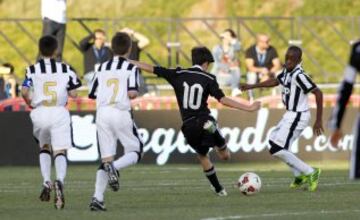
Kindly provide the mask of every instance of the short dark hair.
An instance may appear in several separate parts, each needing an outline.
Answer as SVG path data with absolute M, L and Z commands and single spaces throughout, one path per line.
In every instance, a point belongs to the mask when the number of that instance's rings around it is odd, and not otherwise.
M 288 51 L 291 51 L 297 54 L 298 58 L 301 59 L 302 57 L 302 49 L 300 47 L 293 45 L 291 45 L 288 49 Z
M 131 46 L 132 42 L 130 37 L 127 33 L 123 32 L 117 32 L 113 37 L 111 43 L 111 47 L 113 51 L 114 54 L 119 55 L 125 55 L 128 51 Z
M 48 57 L 53 56 L 58 47 L 58 43 L 56 38 L 50 35 L 46 35 L 46 36 L 41 37 L 39 41 L 39 48 L 40 54 L 44 56 Z
M 103 33 L 101 34 L 106 35 L 106 33 L 103 29 L 97 28 L 99 29 L 95 29 L 93 33 L 95 34 L 96 33 Z
M 205 62 L 209 62 L 210 63 L 214 62 L 214 59 L 212 54 L 208 48 L 203 46 L 199 46 L 201 47 L 196 47 L 192 48 L 191 52 L 192 60 L 193 65 L 201 65 L 205 63 Z
M 225 29 L 224 32 L 229 32 L 231 37 L 233 38 L 237 38 L 237 36 L 234 30 L 233 30 L 229 28 L 227 29 Z
M 15 69 L 13 65 L 10 63 L 5 63 L 1 65 L 8 68 L 10 68 L 10 73 L 14 73 L 14 69 Z

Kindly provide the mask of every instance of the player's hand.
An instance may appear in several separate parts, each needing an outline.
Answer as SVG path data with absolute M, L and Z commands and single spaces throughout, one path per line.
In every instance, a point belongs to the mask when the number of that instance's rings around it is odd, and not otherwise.
M 246 91 L 253 88 L 252 87 L 252 86 L 248 84 L 240 84 L 240 85 L 239 87 L 241 91 Z
M 314 124 L 313 128 L 313 132 L 318 136 L 320 136 L 324 131 L 322 124 L 322 122 L 317 120 Z
M 260 101 L 256 101 L 252 103 L 251 106 L 251 111 L 256 111 L 260 109 L 261 107 L 261 102 Z
M 336 129 L 331 135 L 330 138 L 330 142 L 332 146 L 338 148 L 338 143 L 340 139 L 341 139 L 343 135 L 341 130 L 340 129 Z

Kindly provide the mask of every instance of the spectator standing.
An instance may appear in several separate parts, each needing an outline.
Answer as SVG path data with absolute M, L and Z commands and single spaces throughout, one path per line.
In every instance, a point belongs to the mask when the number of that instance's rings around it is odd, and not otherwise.
M 41 13 L 43 25 L 42 36 L 51 35 L 57 39 L 58 43 L 58 48 L 55 57 L 57 61 L 62 61 L 62 54 L 64 45 L 66 30 L 66 0 L 41 0 Z M 37 58 L 40 59 L 40 57 Z
M 10 68 L 2 66 L 0 66 L 0 101 L 6 99 L 7 97 L 6 93 L 5 84 L 4 75 L 6 75 L 10 73 Z
M 81 40 L 79 44 L 82 52 L 84 56 L 84 78 L 88 85 L 90 83 L 95 71 L 96 71 L 98 66 L 102 63 L 112 58 L 112 53 L 110 48 L 105 45 L 106 39 L 106 34 L 104 30 L 100 29 L 96 29 L 93 33 L 86 37 Z
M 277 72 L 281 71 L 281 64 L 278 55 L 277 51 L 274 47 L 270 45 L 270 36 L 263 34 L 257 35 L 256 43 L 247 49 L 245 55 L 246 57 L 245 62 L 247 70 L 247 84 L 253 84 L 264 81 L 270 78 L 274 78 Z M 249 99 L 252 100 L 254 99 L 253 91 L 249 89 Z
M 140 54 L 143 49 L 150 44 L 150 41 L 146 36 L 127 27 L 126 27 L 121 30 L 121 32 L 127 33 L 131 38 L 132 42 L 132 46 L 130 51 L 129 58 L 131 60 L 139 61 L 140 57 Z M 139 94 L 142 95 L 147 94 L 148 92 L 147 86 L 144 78 L 140 70 L 139 79 L 140 86 L 139 90 Z
M 220 35 L 221 39 L 221 43 L 215 46 L 212 51 L 214 58 L 214 64 L 213 68 L 211 72 L 216 75 L 220 86 L 231 86 L 232 91 L 230 95 L 236 96 L 242 93 L 238 88 L 241 74 L 239 64 L 239 59 L 238 54 L 241 48 L 241 45 L 235 33 L 232 29 L 227 29 Z
M 19 93 L 19 89 L 18 88 L 19 86 L 18 79 L 14 73 L 14 67 L 12 64 L 8 63 L 4 63 L 2 66 L 6 68 L 8 68 L 9 71 L 8 74 L 4 74 L 3 76 L 5 89 L 6 98 L 13 98 L 17 97 Z

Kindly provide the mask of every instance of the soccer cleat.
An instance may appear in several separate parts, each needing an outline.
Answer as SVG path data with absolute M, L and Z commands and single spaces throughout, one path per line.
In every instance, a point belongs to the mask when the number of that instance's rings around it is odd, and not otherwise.
M 290 189 L 297 189 L 299 188 L 308 182 L 307 180 L 307 176 L 303 175 L 301 175 L 296 177 L 295 177 L 294 181 L 290 184 Z
M 318 186 L 319 178 L 321 173 L 321 169 L 317 168 L 314 168 L 314 172 L 310 174 L 307 176 L 308 180 L 309 186 L 308 190 L 312 192 L 316 191 L 316 190 Z
M 42 201 L 46 201 L 46 202 L 50 201 L 50 195 L 52 187 L 52 183 L 50 181 L 46 181 L 43 185 L 43 188 L 40 195 L 39 199 Z
M 105 162 L 107 163 L 104 163 L 104 169 L 106 172 L 108 176 L 108 183 L 110 187 L 113 191 L 118 191 L 119 189 L 119 175 L 118 171 L 114 168 L 113 164 L 109 162 Z
M 215 193 L 217 195 L 221 197 L 227 196 L 228 195 L 225 189 L 226 188 L 221 187 L 223 188 L 221 190 L 217 192 L 215 188 L 216 187 L 211 186 L 211 188 Z
M 225 189 L 224 188 L 218 192 L 215 193 L 220 197 L 226 197 L 228 195 Z
M 56 180 L 54 184 L 55 192 L 55 194 L 54 205 L 56 209 L 63 209 L 65 204 L 63 189 L 63 185 L 60 180 Z
M 89 206 L 91 211 L 106 211 L 106 208 L 104 202 L 101 202 L 94 197 L 93 197 Z

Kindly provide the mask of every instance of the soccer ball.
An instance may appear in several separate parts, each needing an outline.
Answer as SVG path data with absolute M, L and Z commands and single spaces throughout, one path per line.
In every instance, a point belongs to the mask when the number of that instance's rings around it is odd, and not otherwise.
M 260 177 L 256 174 L 251 172 L 247 172 L 240 176 L 240 177 L 238 180 L 238 181 L 237 185 L 240 191 L 245 195 L 253 195 L 259 192 L 261 188 L 261 181 Z

